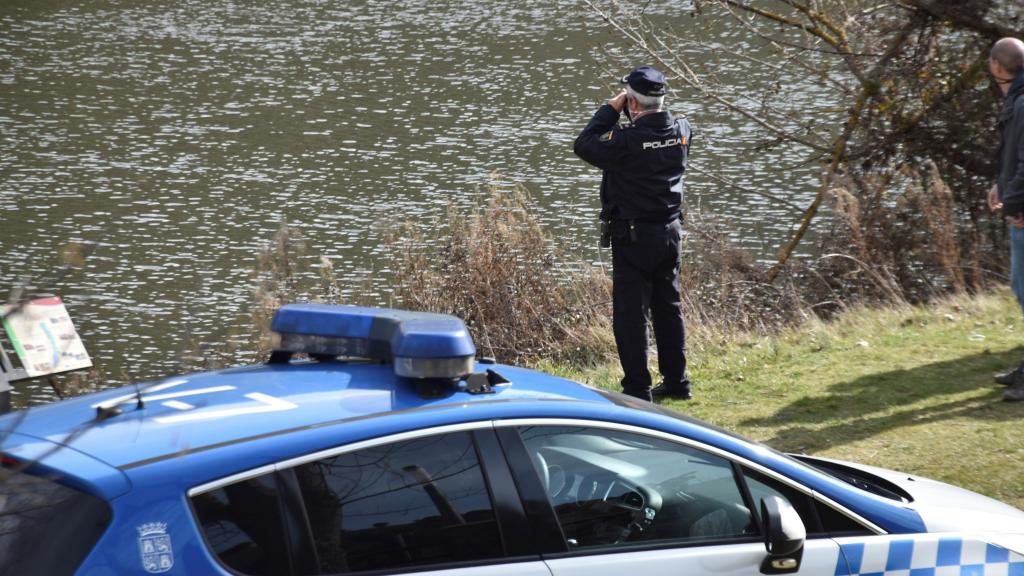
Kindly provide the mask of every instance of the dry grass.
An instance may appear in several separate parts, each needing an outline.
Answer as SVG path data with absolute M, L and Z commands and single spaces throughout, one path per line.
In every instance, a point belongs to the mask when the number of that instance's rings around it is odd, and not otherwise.
M 253 343 L 257 354 L 261 356 L 268 354 L 272 347 L 271 321 L 278 308 L 284 304 L 297 301 L 299 294 L 298 284 L 300 267 L 305 249 L 305 245 L 298 231 L 286 223 L 282 223 L 274 238 L 258 254 L 256 271 L 257 283 L 253 293 L 253 301 L 251 313 L 254 333 Z
M 484 204 L 468 209 L 449 208 L 444 219 L 427 224 L 407 222 L 387 240 L 387 268 L 393 271 L 393 307 L 453 314 L 464 320 L 482 354 L 508 362 L 528 362 L 545 356 L 577 363 L 593 363 L 607 360 L 614 351 L 610 333 L 610 281 L 605 274 L 569 261 L 557 250 L 534 216 L 535 210 L 527 190 L 522 185 L 500 182 L 492 185 Z
M 871 174 L 850 174 L 828 196 L 836 216 L 820 247 L 827 255 L 810 264 L 845 304 L 923 302 L 951 294 L 975 293 L 990 286 L 1002 265 L 994 261 L 981 262 L 982 233 L 988 221 L 971 212 L 958 200 L 932 160 L 924 159 Z
M 701 341 L 721 338 L 740 333 L 769 333 L 813 315 L 813 304 L 808 302 L 794 283 L 793 267 L 773 283 L 764 281 L 764 269 L 755 262 L 752 254 L 733 245 L 725 228 L 715 219 L 691 217 L 686 226 L 686 238 L 680 279 L 684 313 L 691 342 L 699 347 Z

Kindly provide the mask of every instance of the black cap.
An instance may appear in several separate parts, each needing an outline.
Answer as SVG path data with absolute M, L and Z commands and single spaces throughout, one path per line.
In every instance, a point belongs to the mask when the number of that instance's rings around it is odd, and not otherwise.
M 636 69 L 626 76 L 621 79 L 621 84 L 627 84 L 635 91 L 640 94 L 657 97 L 666 95 L 666 80 L 664 75 L 657 70 L 648 66 L 644 66 Z

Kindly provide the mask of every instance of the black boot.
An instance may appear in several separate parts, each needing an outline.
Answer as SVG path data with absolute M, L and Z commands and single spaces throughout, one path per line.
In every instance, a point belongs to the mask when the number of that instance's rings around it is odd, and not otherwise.
M 1004 374 L 995 376 L 995 382 L 1004 386 L 1011 386 L 1024 376 L 1024 362 L 1019 367 Z
M 669 388 L 664 383 L 660 383 L 651 390 L 651 395 L 655 400 L 662 399 L 684 400 L 689 400 L 693 397 L 689 386 L 678 388 Z

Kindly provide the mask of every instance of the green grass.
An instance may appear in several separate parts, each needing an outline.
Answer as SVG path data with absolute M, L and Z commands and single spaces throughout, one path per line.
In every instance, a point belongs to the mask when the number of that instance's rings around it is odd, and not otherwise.
M 667 403 L 670 407 L 787 452 L 802 452 L 900 470 L 949 482 L 1024 508 L 1024 403 L 1001 402 L 1002 389 L 991 380 L 994 375 L 1018 364 L 1024 356 L 1024 320 L 1015 299 L 1006 291 L 990 295 L 958 298 L 923 307 L 849 311 L 831 323 L 812 321 L 779 335 L 719 338 L 714 341 L 690 342 L 691 376 L 695 382 L 694 401 Z M 621 372 L 616 364 L 580 371 L 543 363 L 539 368 L 605 388 L 617 389 Z

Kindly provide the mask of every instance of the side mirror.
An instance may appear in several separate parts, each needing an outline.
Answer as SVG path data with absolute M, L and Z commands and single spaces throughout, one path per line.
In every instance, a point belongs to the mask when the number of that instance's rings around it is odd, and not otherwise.
M 806 534 L 805 528 L 798 514 L 789 502 L 777 496 L 769 496 L 762 499 L 761 504 L 762 529 L 765 539 L 767 555 L 761 566 L 761 572 L 765 574 L 784 574 L 797 572 L 800 567 Z

